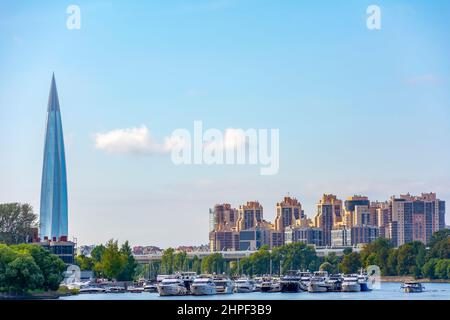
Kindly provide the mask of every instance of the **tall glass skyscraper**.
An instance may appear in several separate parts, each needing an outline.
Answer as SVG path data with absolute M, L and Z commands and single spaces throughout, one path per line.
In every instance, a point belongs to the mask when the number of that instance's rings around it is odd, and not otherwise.
M 43 165 L 41 191 L 40 208 L 40 236 L 41 240 L 66 241 L 68 236 L 68 211 L 67 190 L 66 167 L 64 145 L 63 134 L 58 95 L 54 76 L 53 74 L 48 103 Z

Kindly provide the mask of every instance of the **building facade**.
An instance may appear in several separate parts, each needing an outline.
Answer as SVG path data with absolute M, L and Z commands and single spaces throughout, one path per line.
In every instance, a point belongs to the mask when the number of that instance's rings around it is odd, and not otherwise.
M 322 198 L 319 202 L 317 206 L 317 213 L 314 220 L 315 227 L 322 229 L 323 233 L 323 245 L 327 246 L 331 246 L 331 231 L 336 224 L 336 226 L 342 223 L 342 201 L 338 199 L 335 195 L 329 194 L 324 194 Z
M 293 226 L 289 226 L 285 228 L 285 244 L 301 242 L 310 245 L 323 246 L 323 233 L 322 229 L 318 228 L 309 227 Z
M 423 193 L 419 196 L 413 196 L 409 194 L 391 197 L 390 203 L 392 214 L 392 221 L 396 223 L 396 235 L 390 235 L 396 238 L 395 245 L 399 246 L 412 241 L 420 241 L 426 244 L 428 243 L 433 233 L 445 228 L 445 202 L 437 198 L 435 193 Z

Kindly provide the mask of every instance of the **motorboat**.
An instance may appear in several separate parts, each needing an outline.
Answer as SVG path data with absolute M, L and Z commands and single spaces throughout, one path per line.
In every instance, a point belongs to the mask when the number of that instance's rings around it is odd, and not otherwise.
M 301 290 L 300 285 L 301 275 L 300 277 L 300 272 L 296 270 L 290 270 L 286 272 L 286 274 L 281 278 L 280 283 L 280 288 L 281 292 L 298 292 Z
M 332 292 L 340 292 L 342 289 L 342 282 L 343 280 L 341 275 L 339 274 L 335 274 L 337 275 L 330 275 L 325 281 L 325 282 L 327 286 L 327 291 Z
M 112 287 L 108 287 L 106 290 L 107 293 L 122 293 L 126 292 L 125 288 L 121 286 L 110 286 Z
M 144 287 L 144 292 L 149 292 L 153 293 L 158 291 L 157 289 L 157 285 L 155 284 L 144 284 L 143 289 Z
M 190 287 L 195 279 L 197 275 L 197 273 L 195 272 L 180 272 L 176 274 L 182 279 L 187 290 L 190 291 Z
M 342 286 L 341 292 L 360 292 L 361 290 L 361 286 L 358 280 L 358 275 L 351 274 L 353 275 L 347 275 L 343 277 Z
M 240 278 L 235 281 L 234 291 L 238 293 L 246 293 L 255 292 L 256 290 L 256 285 L 255 281 L 249 278 Z
M 140 293 L 144 292 L 144 288 L 143 287 L 135 286 L 131 286 L 127 288 L 127 292 L 134 293 Z
M 330 291 L 329 290 L 330 285 L 325 281 L 328 280 L 328 273 L 325 271 L 316 271 L 318 272 L 314 272 L 313 276 L 312 276 L 308 285 L 308 292 L 313 293 L 318 293 Z
M 213 280 L 213 277 L 209 275 L 201 275 L 194 279 L 194 280 L 190 288 L 191 293 L 194 295 L 213 295 L 217 293 L 216 285 Z
M 425 288 L 421 283 L 417 282 L 407 282 L 403 283 L 402 287 L 401 287 L 405 293 L 418 293 L 423 292 Z
M 216 287 L 216 293 L 219 294 L 232 294 L 233 292 L 234 285 L 232 280 L 226 276 L 224 275 L 218 275 L 220 276 L 215 276 L 213 277 L 213 281 Z
M 174 277 L 169 277 L 165 278 L 157 285 L 157 289 L 160 296 L 180 296 L 188 294 L 188 291 L 184 284 L 184 282 L 180 277 L 176 276 Z
M 361 291 L 370 291 L 372 290 L 369 284 L 370 283 L 369 278 L 367 275 L 368 274 L 364 274 L 360 273 L 362 274 L 358 275 L 358 281 L 360 285 L 361 289 Z
M 299 285 L 301 290 L 306 291 L 308 291 L 308 286 L 312 276 L 312 273 L 310 272 L 301 272 L 299 273 L 300 277 L 300 281 Z
M 101 287 L 89 286 L 85 287 L 83 287 L 79 289 L 79 294 L 90 294 L 105 293 L 106 291 L 106 289 Z
M 274 292 L 280 292 L 281 290 L 279 279 L 277 279 L 270 277 L 263 277 L 260 286 L 260 291 L 263 292 L 269 292 L 267 293 Z

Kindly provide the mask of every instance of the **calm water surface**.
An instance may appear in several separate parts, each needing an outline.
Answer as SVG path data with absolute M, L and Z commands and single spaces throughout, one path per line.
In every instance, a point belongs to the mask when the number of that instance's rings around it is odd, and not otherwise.
M 244 300 L 266 300 L 264 299 L 276 300 L 370 300 L 450 300 L 450 283 L 424 283 L 425 291 L 421 293 L 405 293 L 400 289 L 401 283 L 397 283 L 383 282 L 380 289 L 367 292 L 344 293 L 340 292 L 318 293 L 310 293 L 306 292 L 296 293 L 263 293 L 259 292 L 251 293 L 239 293 L 224 295 L 202 296 L 159 297 L 158 293 L 135 293 L 83 294 L 59 298 L 66 300 Z

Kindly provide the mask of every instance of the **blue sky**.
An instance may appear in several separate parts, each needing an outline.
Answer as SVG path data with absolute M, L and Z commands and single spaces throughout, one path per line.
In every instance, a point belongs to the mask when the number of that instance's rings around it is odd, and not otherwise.
M 128 239 L 134 244 L 176 245 L 208 243 L 208 208 L 219 202 L 229 202 L 236 206 L 248 200 L 259 200 L 265 208 L 264 216 L 272 221 L 276 202 L 288 193 L 299 198 L 308 216 L 314 217 L 316 200 L 325 192 L 337 193 L 340 198 L 362 193 L 374 200 L 383 200 L 394 194 L 436 191 L 443 200 L 450 200 L 450 92 L 450 44 L 448 40 L 450 9 L 449 1 L 282 1 L 240 0 L 142 1 L 91 1 L 1 1 L 0 6 L 0 139 L 2 150 L 0 161 L 0 202 L 30 202 L 38 211 L 46 111 L 51 72 L 55 72 L 59 93 L 66 145 L 69 191 L 69 232 L 82 244 L 105 242 L 110 238 Z M 274 176 L 260 176 L 257 166 L 174 166 L 167 155 L 110 154 L 95 148 L 95 134 L 145 125 L 156 141 L 161 141 L 177 128 L 192 129 L 194 120 L 202 120 L 206 128 L 280 128 L 280 172 Z M 382 30 L 375 31 L 366 29 L 366 8 L 372 4 L 380 5 L 382 15 Z M 81 30 L 68 30 L 66 9 L 72 3 L 81 8 Z

